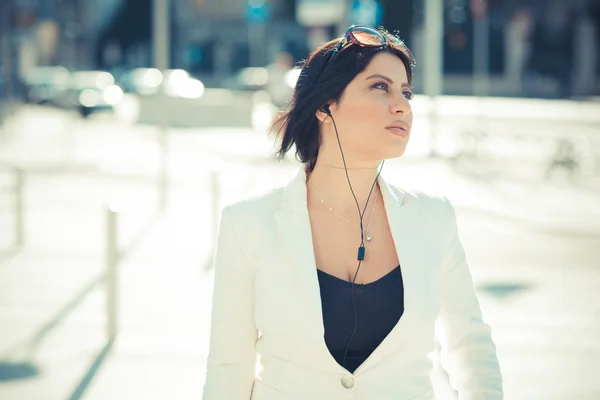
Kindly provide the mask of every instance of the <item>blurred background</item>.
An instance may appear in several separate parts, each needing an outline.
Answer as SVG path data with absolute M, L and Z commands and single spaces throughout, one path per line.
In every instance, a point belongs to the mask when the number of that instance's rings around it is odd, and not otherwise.
M 219 212 L 224 205 L 285 182 L 294 175 L 299 164 L 291 157 L 278 163 L 267 129 L 290 98 L 298 73 L 297 65 L 319 44 L 343 33 L 350 24 L 382 25 L 405 40 L 416 56 L 414 126 L 406 156 L 385 163 L 384 175 L 396 184 L 449 196 L 457 208 L 460 229 L 487 322 L 491 323 L 505 380 L 506 399 L 600 399 L 600 218 L 600 0 L 1 0 L 0 11 L 0 399 L 200 399 L 207 349 L 213 270 L 211 260 Z M 440 400 L 457 398 L 440 367 L 434 375 Z

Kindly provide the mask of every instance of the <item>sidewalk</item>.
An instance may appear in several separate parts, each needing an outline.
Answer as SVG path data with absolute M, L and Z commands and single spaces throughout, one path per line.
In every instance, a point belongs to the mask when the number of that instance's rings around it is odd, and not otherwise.
M 401 160 L 392 162 L 384 166 L 392 180 L 402 185 L 446 196 L 458 207 L 477 210 L 521 221 L 533 223 L 540 227 L 584 234 L 600 234 L 600 190 L 574 187 L 566 183 L 556 182 L 516 182 L 508 177 L 483 178 L 458 172 L 446 161 L 437 159 L 426 159 L 422 160 Z
M 405 185 L 446 195 L 459 206 L 470 207 L 543 224 L 567 226 L 593 232 L 600 221 L 600 175 L 581 184 L 570 184 L 561 175 L 564 171 L 559 169 L 549 182 L 545 182 L 539 179 L 541 164 L 533 160 L 535 145 L 530 143 L 513 150 L 516 159 L 485 159 L 453 164 L 443 157 L 428 158 L 429 142 L 426 126 L 414 132 L 405 156 L 400 159 L 387 161 L 384 171 L 391 179 Z M 12 140 L 0 148 L 0 164 L 21 166 L 41 173 L 70 170 L 101 173 L 151 183 L 158 174 L 161 158 L 157 139 L 158 127 L 123 124 L 105 117 L 87 120 L 74 119 L 67 113 L 34 107 L 32 117 L 18 118 Z M 167 162 L 171 184 L 189 186 L 189 182 L 205 178 L 207 170 L 216 169 L 239 171 L 247 164 L 268 166 L 274 163 L 272 141 L 262 133 L 242 128 L 215 128 L 211 129 L 170 129 Z M 282 182 L 289 177 L 294 164 L 286 163 L 271 171 L 278 171 L 278 179 L 269 174 L 267 181 L 275 184 L 280 177 Z M 592 119 L 592 112 L 584 108 L 583 115 Z M 540 112 L 534 101 L 529 107 Z M 443 136 L 440 142 L 452 147 Z M 453 104 L 446 99 L 446 108 Z M 596 133 L 600 144 L 600 130 Z
M 0 326 L 9 328 L 0 330 L 0 398 L 9 400 L 200 399 L 208 337 L 212 276 L 208 266 L 214 237 L 208 167 L 221 167 L 221 206 L 292 178 L 298 166 L 290 163 L 277 164 L 267 157 L 271 144 L 249 130 L 217 130 L 194 134 L 183 131 L 175 132 L 170 145 L 170 201 L 166 214 L 156 216 L 157 202 L 154 178 L 157 156 L 152 126 L 133 131 L 109 129 L 113 124 L 103 120 L 79 123 L 70 163 L 61 136 L 25 132 L 29 139 L 0 154 L 0 160 L 13 160 L 35 171 L 26 175 L 26 246 L 20 253 L 3 252 L 12 242 L 12 206 L 10 173 L 0 172 L 0 203 Z M 600 254 L 600 193 L 557 183 L 515 182 L 502 176 L 488 177 L 456 171 L 444 159 L 429 159 L 416 151 L 401 159 L 385 163 L 384 174 L 395 183 L 448 196 L 456 205 L 486 315 L 493 326 L 506 379 L 507 400 L 552 399 L 596 400 L 600 395 L 594 372 L 600 370 L 599 323 L 592 317 L 600 312 L 595 289 L 600 282 L 597 264 Z M 119 243 L 124 255 L 119 267 L 119 338 L 107 348 L 105 288 L 101 279 L 105 269 L 105 205 L 118 198 L 120 207 Z
M 153 196 L 139 188 L 126 188 L 87 177 L 87 184 L 72 176 L 62 178 L 42 176 L 30 178 L 26 248 L 10 258 L 3 259 L 0 269 L 0 325 L 7 328 L 0 331 L 0 398 L 9 400 L 98 398 L 109 399 L 193 398 L 198 392 L 191 375 L 202 376 L 207 336 L 206 323 L 210 307 L 210 283 L 204 266 L 212 245 L 212 233 L 202 221 L 210 220 L 205 195 L 200 191 L 178 191 L 168 214 L 154 218 Z M 119 231 L 121 249 L 128 249 L 133 242 L 137 245 L 119 264 L 119 339 L 107 350 L 105 289 L 101 278 L 104 272 L 104 227 L 103 200 L 95 195 L 111 188 L 129 196 L 129 202 L 122 209 Z M 7 375 L 18 373 L 18 364 L 35 366 L 38 374 L 22 379 L 7 379 Z M 2 222 L 0 235 L 4 238 L 12 234 Z M 44 189 L 49 182 L 58 190 L 52 194 Z M 69 205 L 59 201 L 69 199 Z M 3 223 L 7 214 L 2 213 Z
M 206 268 L 212 246 L 211 217 L 206 181 L 196 181 L 193 187 L 174 187 L 168 212 L 154 220 L 155 196 L 146 184 L 134 185 L 110 179 L 61 174 L 30 176 L 27 248 L 11 258 L 4 259 L 0 268 L 0 324 L 11 328 L 0 331 L 0 361 L 33 365 L 39 372 L 33 377 L 0 381 L 0 398 L 24 400 L 43 398 L 49 400 L 193 399 L 200 398 L 207 349 L 212 275 Z M 589 255 L 580 249 L 570 257 L 556 256 L 570 253 L 569 244 L 550 232 L 537 239 L 532 237 L 540 228 L 462 206 L 459 210 L 465 245 L 469 250 L 486 317 L 492 324 L 506 378 L 507 399 L 595 399 L 600 390 L 591 374 L 599 367 L 597 357 L 600 325 L 592 316 L 599 312 L 598 303 L 593 301 L 596 286 L 600 281 L 597 270 L 589 267 L 598 256 L 599 238 L 589 242 Z M 99 279 L 104 269 L 104 223 L 102 206 L 107 198 L 104 193 L 121 193 L 128 201 L 122 206 L 121 249 L 129 249 L 132 242 L 137 244 L 120 263 L 119 314 L 119 338 L 110 348 L 106 347 L 106 315 L 104 287 Z M 247 167 L 250 171 L 232 170 L 224 180 L 223 203 L 234 201 L 238 185 L 253 175 L 256 191 L 269 175 L 284 180 L 278 167 Z M 539 258 L 538 250 L 546 252 L 555 265 Z M 565 270 L 557 268 L 564 259 L 574 264 Z M 483 230 L 488 232 L 485 240 L 472 235 Z M 549 377 L 553 378 L 545 390 L 539 384 Z M 558 385 L 563 389 L 553 397 L 549 395 Z M 492 242 L 501 252 L 484 247 Z M 3 222 L 2 238 L 9 235 Z M 574 371 L 567 375 L 557 375 L 557 371 Z M 416 174 L 418 167 L 413 166 L 408 175 Z M 289 167 L 285 174 L 292 174 L 296 171 Z M 463 188 L 455 185 L 455 194 Z M 510 226 L 522 226 L 517 232 Z

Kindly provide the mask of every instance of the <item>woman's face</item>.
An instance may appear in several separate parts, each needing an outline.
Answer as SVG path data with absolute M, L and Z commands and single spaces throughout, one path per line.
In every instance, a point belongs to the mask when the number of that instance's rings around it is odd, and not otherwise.
M 337 127 L 345 158 L 351 160 L 354 165 L 369 165 L 384 159 L 400 157 L 404 152 L 408 142 L 413 120 L 413 116 L 409 100 L 413 95 L 408 82 L 407 71 L 401 59 L 395 55 L 385 52 L 381 52 L 374 56 L 366 69 L 354 78 L 346 88 L 339 101 L 330 105 L 330 110 Z M 322 130 L 322 149 L 326 152 L 340 151 L 332 121 L 323 114 L 318 112 L 318 117 L 323 121 Z

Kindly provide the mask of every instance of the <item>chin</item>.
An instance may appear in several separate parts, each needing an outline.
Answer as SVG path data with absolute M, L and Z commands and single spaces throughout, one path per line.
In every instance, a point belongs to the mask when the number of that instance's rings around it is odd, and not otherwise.
M 404 147 L 403 149 L 394 151 L 392 153 L 391 151 L 381 152 L 377 159 L 382 160 L 387 160 L 399 158 L 403 156 L 405 152 L 405 151 Z
M 405 152 L 407 145 L 406 138 L 401 141 L 397 140 L 390 141 L 388 140 L 376 143 L 372 143 L 367 149 L 366 145 L 361 149 L 357 151 L 361 153 L 365 157 L 375 160 L 385 160 L 398 158 L 403 156 Z
M 406 149 L 406 145 L 404 142 L 403 144 L 389 147 L 382 158 L 383 159 L 392 159 L 402 157 L 405 153 Z

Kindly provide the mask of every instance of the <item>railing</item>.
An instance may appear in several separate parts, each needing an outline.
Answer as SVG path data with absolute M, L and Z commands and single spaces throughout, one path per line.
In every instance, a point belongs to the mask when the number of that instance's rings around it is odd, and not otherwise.
M 111 205 L 106 208 L 106 247 L 105 262 L 106 266 L 105 277 L 106 296 L 107 306 L 107 333 L 108 341 L 111 342 L 116 338 L 118 331 L 118 294 L 119 290 L 118 273 L 119 252 L 118 239 L 118 220 L 119 212 L 117 208 Z
M 119 331 L 119 267 L 126 255 L 132 251 L 132 248 L 125 249 L 121 249 L 119 245 L 119 217 L 124 210 L 114 202 L 105 207 L 105 276 L 107 336 L 109 342 L 114 341 L 118 335 Z M 209 171 L 210 206 L 212 219 L 212 237 L 215 238 L 218 230 L 221 202 L 221 195 L 220 172 L 215 169 Z M 137 241 L 134 239 L 133 244 L 135 245 Z M 215 243 L 213 241 L 213 251 Z M 214 253 L 211 250 L 209 254 Z
M 25 172 L 23 169 L 16 167 L 8 167 L 9 172 L 12 177 L 12 184 L 7 185 L 6 192 L 11 194 L 12 200 L 12 213 L 13 217 L 12 224 L 12 238 L 13 242 L 10 246 L 12 250 L 21 250 L 25 243 L 25 195 L 24 190 Z
M 456 168 L 466 168 L 480 174 L 499 174 L 517 179 L 527 176 L 542 181 L 556 178 L 559 172 L 563 173 L 571 184 L 589 184 L 597 181 L 600 176 L 600 127 L 594 124 L 558 121 L 552 123 L 513 119 L 509 121 L 486 121 L 480 124 L 466 122 L 454 127 L 450 133 L 454 137 L 456 150 L 451 159 Z
M 14 168 L 14 213 L 15 217 L 14 222 L 14 226 L 15 248 L 21 248 L 24 244 L 25 231 L 24 214 L 24 171 L 19 168 Z

